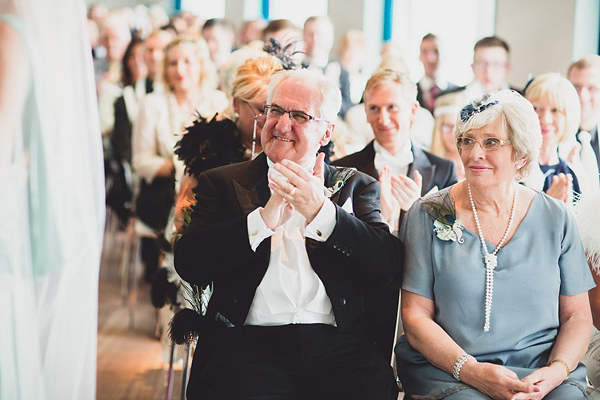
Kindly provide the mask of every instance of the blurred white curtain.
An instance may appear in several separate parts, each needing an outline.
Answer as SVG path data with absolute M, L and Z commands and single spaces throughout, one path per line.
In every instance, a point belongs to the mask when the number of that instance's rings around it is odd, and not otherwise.
M 0 147 L 9 151 L 0 151 L 0 400 L 44 399 L 83 400 L 95 398 L 97 329 L 98 276 L 104 220 L 104 190 L 103 161 L 92 62 L 83 0 L 0 0 Z

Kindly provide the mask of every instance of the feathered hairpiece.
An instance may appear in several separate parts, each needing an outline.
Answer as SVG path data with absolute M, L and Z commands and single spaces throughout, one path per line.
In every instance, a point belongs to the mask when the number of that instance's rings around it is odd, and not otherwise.
M 293 47 L 297 42 L 296 41 L 289 43 L 283 47 L 281 45 L 276 39 L 270 38 L 268 43 L 265 43 L 263 50 L 267 53 L 272 55 L 276 57 L 281 61 L 282 65 L 285 70 L 290 70 L 297 69 L 298 67 L 292 58 L 297 54 L 303 54 L 303 51 L 291 51 Z
M 460 110 L 460 117 L 462 122 L 466 123 L 474 114 L 483 112 L 485 110 L 490 107 L 498 104 L 498 100 L 490 101 L 489 102 L 490 96 L 489 94 L 485 94 L 479 99 L 475 99 L 465 106 Z

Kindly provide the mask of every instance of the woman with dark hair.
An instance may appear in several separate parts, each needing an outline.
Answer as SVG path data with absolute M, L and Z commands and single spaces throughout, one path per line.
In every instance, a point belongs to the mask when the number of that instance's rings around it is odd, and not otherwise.
M 107 203 L 114 210 L 121 221 L 126 223 L 131 213 L 132 187 L 131 164 L 131 136 L 133 123 L 137 117 L 140 101 L 146 93 L 145 79 L 147 74 L 147 69 L 144 59 L 145 45 L 143 39 L 133 38 L 126 49 L 122 63 L 122 75 L 123 95 L 116 100 L 114 107 L 115 123 L 111 140 L 114 161 L 113 170 L 113 180 L 107 196 Z
M 209 117 L 227 108 L 228 102 L 224 93 L 216 89 L 216 80 L 214 68 L 209 58 L 208 48 L 203 38 L 179 37 L 169 43 L 164 50 L 163 70 L 164 92 L 147 94 L 140 106 L 139 114 L 134 125 L 132 140 L 132 166 L 140 178 L 140 189 L 136 204 L 137 223 L 138 231 L 142 236 L 142 257 L 146 267 L 145 278 L 150 281 L 158 268 L 160 249 L 154 237 L 165 230 L 184 169 L 183 163 L 176 159 L 174 152 L 174 146 L 184 133 L 184 128 L 190 125 L 198 115 Z

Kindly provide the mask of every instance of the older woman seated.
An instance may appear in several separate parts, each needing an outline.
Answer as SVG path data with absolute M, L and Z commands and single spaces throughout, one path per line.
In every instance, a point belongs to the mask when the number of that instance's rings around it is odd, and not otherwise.
M 540 121 L 542 136 L 542 146 L 539 157 L 539 166 L 524 183 L 532 188 L 542 190 L 550 196 L 558 199 L 568 204 L 572 204 L 582 193 L 593 188 L 597 188 L 598 184 L 596 164 L 585 167 L 578 152 L 581 148 L 575 137 L 579 127 L 581 112 L 579 98 L 573 85 L 565 78 L 556 73 L 545 73 L 534 79 L 527 87 L 525 93 L 525 98 L 532 103 Z
M 565 204 L 517 183 L 537 165 L 541 134 L 537 116 L 531 104 L 514 91 L 500 91 L 472 102 L 462 109 L 455 130 L 456 141 L 466 173 L 466 180 L 417 201 L 405 216 L 400 236 L 406 245 L 405 270 L 402 294 L 402 318 L 405 330 L 395 349 L 398 373 L 408 398 L 431 399 L 585 399 L 585 367 L 579 363 L 587 348 L 592 322 L 587 292 L 593 283 L 573 216 Z

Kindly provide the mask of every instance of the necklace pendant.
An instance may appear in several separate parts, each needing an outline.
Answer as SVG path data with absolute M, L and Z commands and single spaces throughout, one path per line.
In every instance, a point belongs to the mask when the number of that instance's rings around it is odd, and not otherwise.
M 486 268 L 488 269 L 492 269 L 493 271 L 497 265 L 497 256 L 494 254 L 486 254 L 485 256 L 485 260 Z

